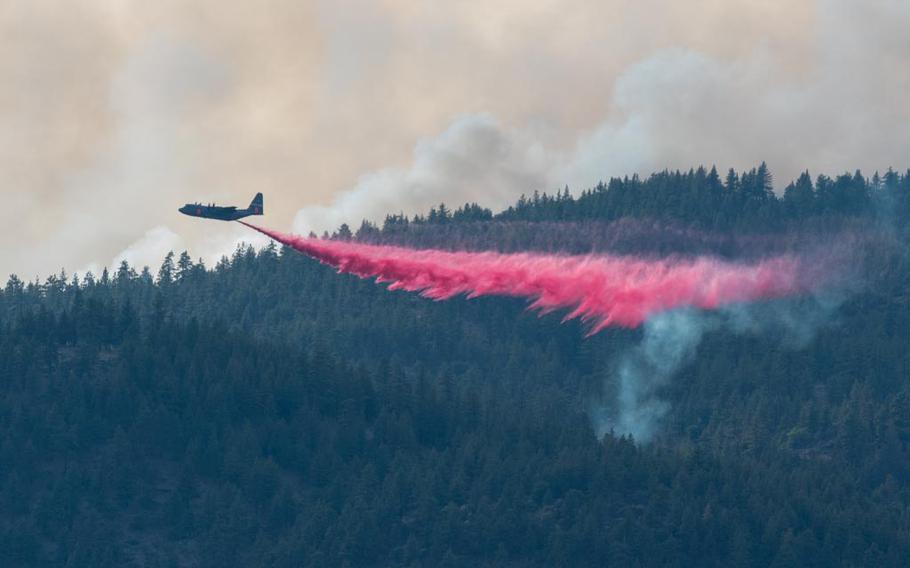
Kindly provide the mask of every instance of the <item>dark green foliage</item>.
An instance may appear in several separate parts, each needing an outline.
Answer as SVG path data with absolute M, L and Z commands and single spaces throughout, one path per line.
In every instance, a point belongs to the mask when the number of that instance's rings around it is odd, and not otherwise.
M 637 566 L 760 566 L 903 565 L 910 552 L 910 312 L 910 264 L 901 248 L 878 248 L 865 255 L 866 282 L 808 342 L 795 346 L 771 335 L 708 334 L 694 359 L 661 394 L 672 406 L 656 442 L 645 447 L 615 436 L 596 439 L 586 412 L 611 387 L 614 356 L 639 341 L 640 331 L 610 330 L 584 340 L 584 326 L 527 313 L 521 301 L 495 298 L 433 302 L 336 273 L 294 253 L 271 246 L 257 252 L 244 247 L 209 271 L 185 254 L 166 258 L 156 277 L 127 265 L 76 281 L 62 273 L 40 283 L 11 278 L 0 296 L 0 566 Z M 609 220 L 627 217 L 668 219 L 685 226 L 769 232 L 795 221 L 806 226 L 852 226 L 843 217 L 888 221 L 902 234 L 907 176 L 799 178 L 780 199 L 769 193 L 770 174 L 761 167 L 722 178 L 713 169 L 612 181 L 573 199 L 567 191 L 525 199 L 498 216 L 472 203 L 454 211 L 439 205 L 426 217 L 388 216 L 381 229 L 366 223 L 354 234 L 345 226 L 339 238 L 381 239 L 406 232 L 412 242 L 459 239 L 459 227 L 493 227 L 504 248 L 525 248 L 537 229 L 555 221 Z
M 745 229 L 768 231 L 784 228 L 791 220 L 804 220 L 824 213 L 858 217 L 887 209 L 905 220 L 910 212 L 910 174 L 902 176 L 889 169 L 883 179 L 877 175 L 867 181 L 860 172 L 841 175 L 834 179 L 820 175 L 814 187 L 808 172 L 787 187 L 780 199 L 772 192 L 772 177 L 764 162 L 759 167 L 739 174 L 731 169 L 722 182 L 716 169 L 698 168 L 687 172 L 667 171 L 654 174 L 644 181 L 638 177 L 615 178 L 584 191 L 576 199 L 570 195 L 567 188 L 552 195 L 535 192 L 531 198 L 522 196 L 516 204 L 494 217 L 501 220 L 546 221 L 614 220 L 625 218 L 669 219 L 698 227 L 722 230 Z M 484 220 L 494 215 L 468 214 L 472 206 L 457 210 L 450 220 L 454 222 Z M 438 214 L 444 205 L 432 210 L 429 217 L 418 221 L 429 223 L 442 223 L 449 219 Z M 407 225 L 407 219 L 398 218 L 398 225 Z

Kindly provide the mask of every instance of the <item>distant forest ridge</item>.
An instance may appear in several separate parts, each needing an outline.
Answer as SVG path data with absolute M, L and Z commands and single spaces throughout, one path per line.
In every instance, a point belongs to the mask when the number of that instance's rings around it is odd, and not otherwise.
M 562 222 L 569 221 L 614 221 L 627 218 L 656 220 L 717 231 L 739 230 L 772 231 L 803 225 L 809 218 L 875 218 L 890 222 L 905 221 L 910 213 L 910 168 L 903 175 L 889 168 L 883 175 L 877 172 L 867 179 L 859 170 L 834 177 L 820 175 L 813 179 L 807 171 L 786 186 L 779 196 L 773 189 L 773 177 L 766 164 L 739 173 L 731 168 L 723 178 L 715 168 L 698 167 L 685 172 L 664 170 L 643 178 L 636 175 L 610 179 L 573 197 L 568 187 L 551 193 L 535 191 L 530 196 L 522 195 L 515 204 L 498 213 L 477 203 L 467 203 L 454 209 L 443 203 L 430 209 L 428 213 L 410 217 L 402 213 L 387 215 L 381 227 L 365 219 L 356 231 L 344 224 L 328 238 L 370 238 L 382 233 L 394 233 L 412 225 L 434 225 L 494 221 Z

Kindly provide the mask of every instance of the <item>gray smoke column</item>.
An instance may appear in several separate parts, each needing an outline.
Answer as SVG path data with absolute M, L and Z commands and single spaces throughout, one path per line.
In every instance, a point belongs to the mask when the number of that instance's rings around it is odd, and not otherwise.
M 660 419 L 669 410 L 669 404 L 657 396 L 658 391 L 667 384 L 681 367 L 692 360 L 704 333 L 717 325 L 718 321 L 690 308 L 657 314 L 644 324 L 644 333 L 641 342 L 621 356 L 617 363 L 615 374 L 618 381 L 617 400 L 612 412 L 602 407 L 594 410 L 593 415 L 596 430 L 599 437 L 611 431 L 618 435 L 632 435 L 638 442 L 647 442 L 651 440 Z
M 591 416 L 598 438 L 612 431 L 616 435 L 630 435 L 639 443 L 649 443 L 659 431 L 661 420 L 670 409 L 669 403 L 662 398 L 660 391 L 669 384 L 677 373 L 694 360 L 699 346 L 705 334 L 715 331 L 740 335 L 764 335 L 778 338 L 783 348 L 804 349 L 822 327 L 836 323 L 836 311 L 849 293 L 843 288 L 802 298 L 750 304 L 732 304 L 712 313 L 687 308 L 656 314 L 643 324 L 643 335 L 639 343 L 619 355 L 612 370 L 613 387 L 605 398 L 616 397 L 592 408 Z

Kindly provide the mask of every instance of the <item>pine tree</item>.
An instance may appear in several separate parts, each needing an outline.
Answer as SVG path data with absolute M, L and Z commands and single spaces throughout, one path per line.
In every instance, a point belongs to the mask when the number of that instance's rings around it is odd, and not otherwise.
M 166 286 L 173 282 L 175 270 L 174 265 L 174 251 L 169 251 L 165 257 L 158 272 L 157 280 L 160 285 Z
M 187 251 L 182 251 L 178 260 L 176 268 L 176 278 L 179 282 L 190 276 L 193 270 L 193 262 Z

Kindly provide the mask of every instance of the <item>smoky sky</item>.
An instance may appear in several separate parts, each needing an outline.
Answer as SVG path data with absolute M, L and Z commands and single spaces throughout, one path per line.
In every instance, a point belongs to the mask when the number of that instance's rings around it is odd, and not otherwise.
M 27 280 L 66 268 L 70 273 L 120 262 L 157 265 L 168 249 L 185 249 L 212 262 L 242 241 L 257 238 L 238 227 L 182 217 L 175 210 L 186 201 L 214 201 L 245 206 L 256 191 L 265 193 L 268 226 L 319 231 L 400 211 L 414 214 L 440 202 L 476 201 L 497 208 L 528 192 L 564 187 L 580 190 L 610 176 L 703 165 L 744 168 L 767 160 L 780 186 L 806 168 L 814 174 L 907 167 L 910 144 L 910 5 L 901 0 L 737 1 L 543 2 L 267 1 L 260 2 L 87 0 L 77 3 L 0 1 L 0 188 L 5 205 L 0 211 L 0 276 L 15 272 Z

